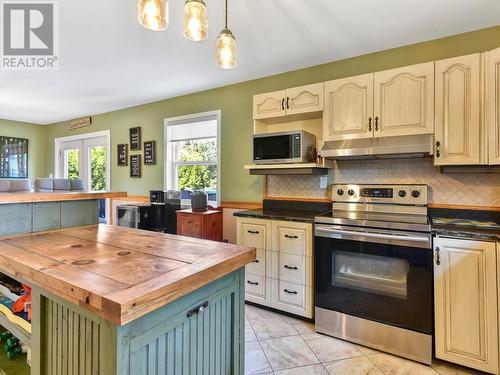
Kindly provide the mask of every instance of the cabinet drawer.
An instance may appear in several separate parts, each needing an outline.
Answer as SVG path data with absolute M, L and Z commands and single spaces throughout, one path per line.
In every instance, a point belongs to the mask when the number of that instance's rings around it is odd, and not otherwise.
M 313 318 L 313 311 L 312 288 L 306 286 L 279 280 L 272 280 L 274 284 L 273 287 L 275 290 L 275 299 L 273 305 L 274 308 L 309 318 Z
M 280 252 L 276 252 L 274 257 L 276 260 L 275 264 L 277 265 L 277 278 L 284 281 L 304 285 L 306 281 L 305 279 L 306 271 L 306 261 L 305 257 L 301 256 L 284 253 Z
M 266 251 L 262 249 L 256 249 L 256 258 L 253 262 L 246 265 L 245 270 L 247 272 L 250 274 L 265 276 L 266 274 Z
M 264 225 L 256 224 L 242 223 L 241 228 L 242 232 L 241 234 L 242 242 L 241 244 L 245 246 L 253 247 L 261 249 L 266 249 L 266 226 Z
M 178 228 L 177 230 L 179 235 L 197 238 L 202 238 L 203 233 L 202 232 L 202 218 L 197 216 L 191 215 L 178 215 L 177 220 L 178 224 Z
M 246 295 L 257 297 L 266 301 L 267 297 L 266 280 L 265 276 L 246 273 L 245 276 L 245 291 Z
M 276 234 L 278 238 L 276 250 L 282 252 L 299 255 L 305 255 L 306 249 L 306 230 L 302 229 L 291 228 L 283 226 L 278 226 Z

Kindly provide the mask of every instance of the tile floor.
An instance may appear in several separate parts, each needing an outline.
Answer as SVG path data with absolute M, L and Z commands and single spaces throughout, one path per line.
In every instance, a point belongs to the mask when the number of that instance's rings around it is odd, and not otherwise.
M 483 374 L 465 368 L 438 361 L 434 363 L 432 367 L 422 365 L 408 360 L 316 333 L 313 324 L 253 306 L 246 305 L 246 315 L 245 346 L 246 350 L 245 375 L 262 374 L 287 375 L 307 375 L 312 374 L 331 375 L 450 375 Z

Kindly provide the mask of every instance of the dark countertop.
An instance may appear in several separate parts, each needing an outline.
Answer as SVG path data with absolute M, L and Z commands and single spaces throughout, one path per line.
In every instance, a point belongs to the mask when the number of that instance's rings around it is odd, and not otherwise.
M 434 235 L 459 238 L 489 241 L 500 241 L 500 216 L 498 211 L 468 210 L 454 209 L 430 209 L 429 216 L 431 223 L 431 230 Z
M 331 202 L 313 202 L 297 201 L 267 200 L 267 199 L 263 201 L 263 209 L 256 210 L 242 211 L 235 212 L 233 215 L 239 217 L 245 217 L 265 219 L 291 221 L 298 222 L 313 223 L 316 216 L 331 211 Z

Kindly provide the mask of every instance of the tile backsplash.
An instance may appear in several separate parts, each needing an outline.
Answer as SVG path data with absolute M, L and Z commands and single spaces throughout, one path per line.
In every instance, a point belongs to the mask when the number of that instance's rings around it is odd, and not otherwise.
M 319 176 L 268 176 L 268 197 L 331 198 L 331 184 L 351 183 L 366 184 L 428 184 L 430 193 L 429 200 L 432 203 L 464 205 L 491 206 L 500 206 L 500 174 L 441 174 L 439 168 L 434 167 L 430 158 L 416 159 L 365 160 L 353 161 L 338 161 L 334 169 L 330 170 L 328 177 L 329 183 L 329 189 L 320 189 Z

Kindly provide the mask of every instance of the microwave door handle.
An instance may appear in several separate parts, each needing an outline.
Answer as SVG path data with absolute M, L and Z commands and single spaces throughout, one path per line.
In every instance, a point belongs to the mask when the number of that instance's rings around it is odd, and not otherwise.
M 381 239 L 398 240 L 425 242 L 429 241 L 427 237 L 406 236 L 387 234 L 376 233 L 341 230 L 330 228 L 321 227 L 316 229 L 320 231 L 341 234 L 352 235 L 360 237 L 377 238 Z

